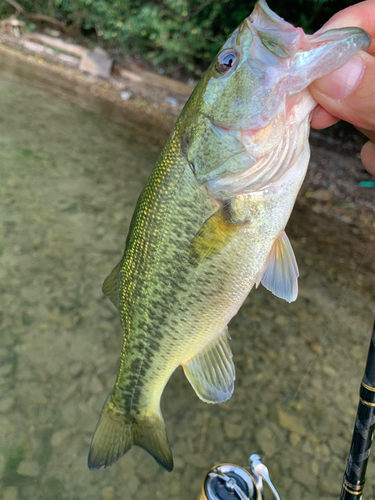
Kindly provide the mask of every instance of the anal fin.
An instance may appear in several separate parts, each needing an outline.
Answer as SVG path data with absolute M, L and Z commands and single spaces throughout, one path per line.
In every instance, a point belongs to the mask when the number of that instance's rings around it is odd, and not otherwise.
M 260 281 L 264 287 L 280 298 L 282 298 L 289 302 L 295 301 L 298 295 L 298 278 L 299 274 L 298 267 L 293 250 L 285 231 L 282 231 L 274 243 L 265 263 L 262 271 L 258 277 L 258 285 Z
M 208 403 L 220 403 L 228 400 L 231 396 L 234 390 L 235 370 L 232 358 L 232 353 L 229 344 L 229 336 L 227 327 L 214 342 L 209 345 L 195 356 L 182 365 L 186 376 L 200 399 Z

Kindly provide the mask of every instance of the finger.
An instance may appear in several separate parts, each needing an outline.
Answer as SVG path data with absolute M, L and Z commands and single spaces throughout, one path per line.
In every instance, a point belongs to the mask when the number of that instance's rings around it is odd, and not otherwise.
M 366 53 L 361 51 L 341 68 L 317 80 L 310 85 L 310 90 L 314 99 L 329 113 L 335 117 L 342 119 L 360 127 L 371 130 L 375 130 L 375 58 Z
M 320 130 L 318 129 L 323 129 L 331 126 L 337 123 L 339 119 L 330 114 L 319 105 L 318 105 L 313 112 L 311 119 L 311 126 L 315 129 Z
M 360 127 L 355 127 L 363 134 L 374 143 L 375 143 L 375 131 L 367 130 Z
M 375 145 L 372 141 L 368 141 L 363 147 L 361 151 L 361 160 L 364 166 L 368 171 L 371 174 L 375 176 Z
M 367 31 L 373 39 L 372 43 L 367 52 L 375 52 L 375 25 L 374 21 L 375 15 L 375 0 L 369 0 L 354 5 L 353 5 L 335 14 L 319 31 L 325 32 L 329 29 L 335 29 L 344 27 L 355 26 L 359 27 Z

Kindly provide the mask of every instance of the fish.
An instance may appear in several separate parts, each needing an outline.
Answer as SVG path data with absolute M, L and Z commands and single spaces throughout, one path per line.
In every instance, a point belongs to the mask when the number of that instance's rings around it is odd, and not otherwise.
M 181 113 L 138 200 L 128 233 L 123 257 L 104 282 L 102 290 L 118 310 L 123 331 L 123 344 L 115 386 L 106 401 L 93 436 L 88 458 L 89 469 L 100 469 L 110 466 L 135 445 L 145 448 L 167 471 L 173 470 L 173 459 L 160 406 L 161 395 L 171 375 L 181 365 L 187 378 L 200 399 L 208 403 L 220 403 L 230 399 L 234 389 L 235 372 L 227 326 L 253 287 L 261 284 L 275 295 L 292 303 L 298 296 L 298 265 L 285 229 L 307 169 L 310 155 L 308 138 L 311 113 L 316 105 L 308 89 L 310 82 L 344 65 L 356 52 L 369 46 L 371 39 L 367 33 L 355 26 L 307 35 L 274 13 L 263 0 L 259 0 L 253 11 L 228 38 L 196 87 Z

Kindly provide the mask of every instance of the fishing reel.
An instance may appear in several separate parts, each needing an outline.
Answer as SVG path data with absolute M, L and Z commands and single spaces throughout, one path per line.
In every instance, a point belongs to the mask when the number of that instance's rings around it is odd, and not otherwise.
M 270 479 L 267 467 L 262 462 L 260 455 L 256 454 L 252 454 L 249 458 L 249 470 L 233 464 L 221 464 L 214 467 L 208 472 L 203 482 L 200 500 L 264 500 L 263 485 L 263 481 L 267 483 L 273 494 L 276 500 L 281 500 Z

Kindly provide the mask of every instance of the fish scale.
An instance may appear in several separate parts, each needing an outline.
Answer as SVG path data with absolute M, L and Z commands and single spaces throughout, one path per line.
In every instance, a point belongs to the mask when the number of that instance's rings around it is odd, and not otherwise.
M 164 325 L 168 317 L 168 303 L 174 303 L 177 289 L 184 291 L 183 285 L 185 273 L 182 261 L 189 243 L 189 227 L 191 239 L 196 231 L 190 220 L 192 216 L 190 207 L 178 204 L 170 194 L 183 179 L 183 173 L 187 166 L 181 157 L 177 159 L 173 145 L 167 157 L 156 169 L 145 189 L 139 204 L 139 211 L 137 211 L 130 230 L 133 237 L 129 242 L 121 264 L 120 281 L 121 279 L 120 292 L 123 298 L 124 329 L 127 342 L 123 349 L 118 380 L 116 384 L 120 394 L 128 393 L 132 401 L 132 408 L 136 407 L 145 379 L 139 375 L 145 359 L 151 360 L 159 349 Z M 183 223 L 177 225 L 181 229 L 180 236 L 176 240 L 173 223 L 168 221 L 176 210 L 181 212 Z M 126 408 L 129 403 L 129 398 L 118 397 L 120 406 Z M 169 245 L 165 236 L 165 231 L 174 235 L 173 246 Z M 147 247 L 143 246 L 141 254 L 139 241 L 154 242 Z M 136 349 L 132 349 L 132 338 L 141 345 Z M 135 307 L 131 307 L 132 298 L 135 294 L 138 299 Z M 175 270 L 173 264 L 180 261 L 179 270 Z M 177 166 L 179 161 L 181 168 L 170 169 L 170 165 Z M 156 187 L 164 182 L 163 189 L 158 191 Z M 157 313 L 162 312 L 164 322 Z M 164 245 L 158 245 L 158 240 L 163 241 Z M 125 379 L 121 375 L 129 372 Z M 134 359 L 128 352 L 134 353 Z M 158 246 L 158 252 L 153 250 Z M 115 390 L 114 397 L 118 396 Z
M 91 445 L 88 462 L 90 469 L 108 467 L 136 444 L 143 447 L 167 470 L 173 470 L 173 461 L 160 408 L 160 399 L 165 386 L 175 369 L 180 365 L 198 396 L 205 402 L 218 403 L 229 399 L 234 389 L 235 371 L 228 337 L 227 324 L 236 313 L 251 289 L 261 283 L 275 295 L 290 302 L 298 297 L 298 268 L 285 228 L 307 169 L 309 158 L 308 134 L 310 114 L 316 105 L 307 88 L 311 81 L 345 64 L 353 54 L 369 45 L 369 35 L 356 27 L 305 36 L 302 29 L 293 27 L 270 10 L 264 0 L 259 0 L 252 13 L 228 39 L 190 97 L 137 203 L 128 234 L 123 258 L 103 284 L 103 290 L 118 309 L 124 333 L 124 340 L 116 383 L 103 408 Z

